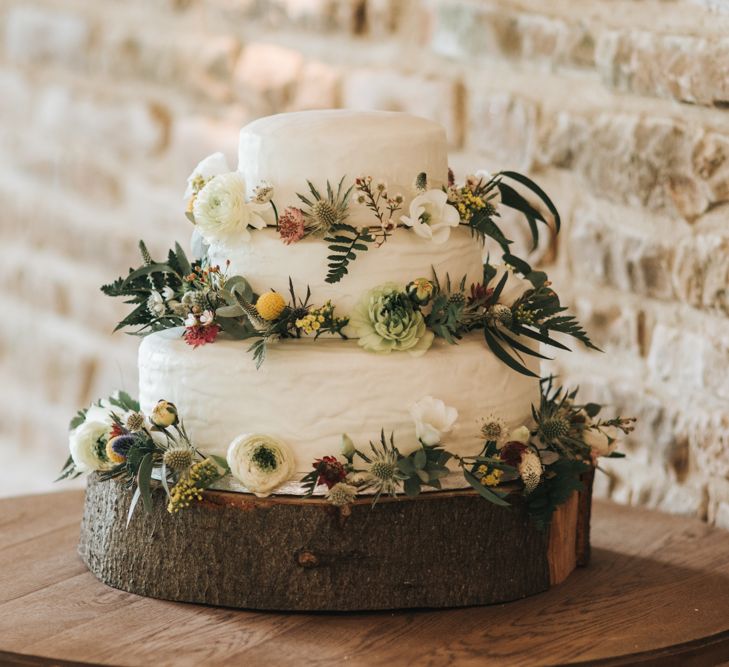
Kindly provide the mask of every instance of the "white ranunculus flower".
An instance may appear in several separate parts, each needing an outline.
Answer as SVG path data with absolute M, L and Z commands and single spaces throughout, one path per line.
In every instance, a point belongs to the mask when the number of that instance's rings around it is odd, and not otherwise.
M 124 420 L 127 415 L 125 412 L 111 405 L 108 399 L 103 399 L 93 404 L 87 410 L 85 418 L 85 422 L 102 422 L 110 426 L 114 423 L 111 417 L 112 412 L 116 414 Z
M 261 434 L 244 434 L 239 436 L 230 443 L 227 453 L 227 461 L 232 474 L 250 491 L 260 497 L 268 496 L 276 488 L 288 480 L 295 472 L 294 456 L 288 445 L 269 436 Z
M 533 288 L 533 284 L 525 278 L 516 273 L 513 269 L 504 264 L 495 265 L 496 273 L 489 283 L 490 287 L 496 288 L 505 273 L 508 273 L 508 278 L 497 302 L 510 306 L 526 291 Z
M 412 228 L 417 235 L 430 240 L 437 244 L 444 244 L 448 239 L 452 229 L 460 224 L 460 217 L 458 211 L 451 205 L 447 203 L 447 194 L 441 189 L 431 189 L 415 197 L 410 203 L 409 216 L 401 216 L 401 221 L 406 225 Z
M 110 466 L 105 454 L 105 448 L 109 430 L 109 424 L 103 421 L 90 421 L 85 422 L 71 432 L 69 436 L 69 447 L 71 456 L 77 469 L 81 472 L 89 472 L 106 469 Z
M 235 235 L 242 241 L 247 241 L 251 238 L 249 228 L 262 229 L 267 225 L 260 213 L 267 205 L 246 201 L 246 185 L 243 176 L 238 172 L 230 172 L 215 177 L 205 185 L 195 198 L 193 206 L 193 214 L 196 225 L 204 239 L 209 242 Z
M 617 448 L 617 438 L 619 434 L 618 430 L 613 427 L 601 427 L 600 430 L 590 428 L 585 430 L 583 433 L 584 442 L 590 447 L 594 455 L 599 456 L 608 456 Z
M 187 185 L 184 197 L 186 201 L 195 194 L 196 188 L 196 183 L 202 182 L 206 183 L 216 176 L 231 172 L 226 157 L 220 152 L 216 152 L 203 159 L 193 170 L 187 180 Z
M 426 396 L 410 406 L 410 414 L 415 424 L 417 439 L 426 445 L 435 445 L 441 442 L 441 438 L 443 434 L 451 432 L 458 417 L 457 409 L 448 406 L 441 400 L 430 396 Z M 399 446 L 400 454 L 407 455 Z M 415 451 L 416 446 L 409 451 Z

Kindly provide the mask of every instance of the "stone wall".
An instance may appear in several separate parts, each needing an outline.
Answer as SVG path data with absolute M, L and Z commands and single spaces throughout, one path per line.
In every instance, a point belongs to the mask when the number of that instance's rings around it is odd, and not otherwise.
M 469 166 L 528 170 L 553 193 L 566 221 L 560 239 L 538 250 L 540 259 L 608 355 L 580 351 L 560 356 L 558 371 L 588 394 L 640 417 L 640 426 L 626 448 L 631 459 L 608 466 L 599 491 L 620 501 L 696 515 L 729 528 L 729 232 L 726 221 L 729 182 L 729 4 L 724 0 L 593 0 L 579 3 L 538 0 L 98 0 L 0 0 L 0 190 L 1 280 L 0 378 L 6 388 L 0 408 L 1 493 L 45 488 L 64 455 L 66 418 L 78 407 L 118 386 L 134 391 L 136 339 L 110 333 L 123 307 L 99 295 L 98 285 L 128 269 L 141 235 L 157 253 L 188 233 L 181 209 L 184 178 L 200 157 L 223 148 L 234 163 L 237 129 L 251 119 L 277 111 L 336 106 L 403 110 L 432 118 L 446 126 L 457 173 Z

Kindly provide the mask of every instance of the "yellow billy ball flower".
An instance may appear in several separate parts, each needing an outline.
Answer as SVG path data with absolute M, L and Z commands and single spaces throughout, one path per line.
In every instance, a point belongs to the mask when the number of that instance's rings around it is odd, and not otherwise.
M 165 428 L 177 424 L 179 420 L 177 409 L 173 403 L 165 400 L 159 400 L 152 412 L 150 419 L 154 425 L 161 428 Z
M 277 292 L 272 291 L 261 294 L 255 304 L 256 309 L 261 317 L 267 321 L 272 321 L 279 317 L 286 306 L 284 298 Z

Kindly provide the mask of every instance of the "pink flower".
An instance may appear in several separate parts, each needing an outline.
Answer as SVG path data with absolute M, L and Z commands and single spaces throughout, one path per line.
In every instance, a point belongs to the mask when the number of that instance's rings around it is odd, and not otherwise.
M 209 324 L 207 325 L 193 325 L 187 327 L 183 335 L 185 342 L 195 348 L 205 344 L 215 342 L 221 327 L 217 324 Z
M 279 218 L 278 227 L 280 236 L 286 245 L 297 242 L 303 238 L 305 233 L 305 222 L 302 210 L 295 207 L 287 207 L 283 212 Z

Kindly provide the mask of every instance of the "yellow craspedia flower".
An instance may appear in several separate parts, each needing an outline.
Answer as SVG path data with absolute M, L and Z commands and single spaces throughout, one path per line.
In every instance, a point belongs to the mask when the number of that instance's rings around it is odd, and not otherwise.
M 267 321 L 272 321 L 279 317 L 286 306 L 284 298 L 278 292 L 270 291 L 260 295 L 255 305 L 257 311 L 262 318 Z

